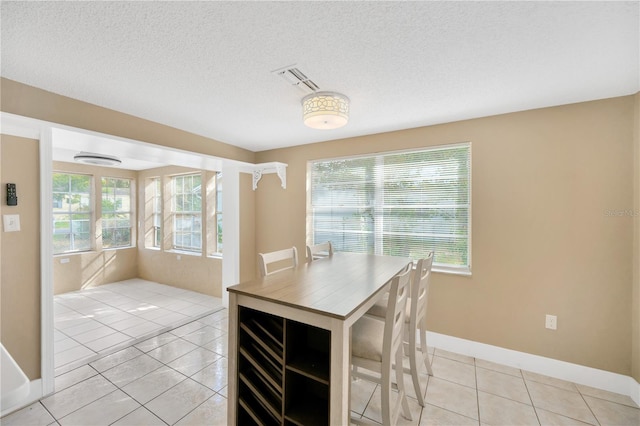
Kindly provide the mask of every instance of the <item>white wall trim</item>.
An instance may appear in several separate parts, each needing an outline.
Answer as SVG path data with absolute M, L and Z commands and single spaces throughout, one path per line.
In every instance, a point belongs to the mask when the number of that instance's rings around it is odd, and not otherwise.
M 52 123 L 2 112 L 0 116 L 2 127 L 2 133 L 15 136 L 38 140 L 39 149 L 40 193 L 40 243 L 41 271 L 40 275 L 41 319 L 41 378 L 30 382 L 30 394 L 28 398 L 29 404 L 54 391 L 55 380 L 54 371 L 53 301 L 52 268 L 52 242 L 49 237 L 52 233 L 52 224 L 50 220 L 50 201 L 52 197 L 52 183 L 51 179 L 52 167 Z
M 0 133 L 20 137 L 39 140 L 40 202 L 41 310 L 41 377 L 38 381 L 39 395 L 36 400 L 53 392 L 55 387 L 54 340 L 53 305 L 53 253 L 52 242 L 49 237 L 52 233 L 52 223 L 50 219 L 50 208 L 52 196 L 53 142 L 54 131 L 65 130 L 77 132 L 96 137 L 103 137 L 149 149 L 170 151 L 174 156 L 191 152 L 96 132 L 0 111 Z M 234 191 L 224 190 L 227 219 L 239 211 L 239 180 L 238 173 L 240 167 L 253 167 L 253 164 L 240 161 L 216 157 L 195 152 L 200 159 L 211 159 L 218 168 L 228 169 L 228 173 L 236 178 L 229 177 L 229 181 L 235 181 Z M 223 259 L 223 297 L 226 301 L 226 287 L 239 282 L 239 240 L 234 243 L 226 241 Z M 235 223 L 230 223 L 233 232 L 229 230 L 225 223 L 225 235 L 234 235 L 239 238 L 239 218 L 235 218 Z
M 54 343 L 53 282 L 53 252 L 51 236 L 53 232 L 53 225 L 51 219 L 52 182 L 52 133 L 51 126 L 41 130 L 39 145 L 40 177 L 40 254 L 41 276 L 41 367 L 42 395 L 48 395 L 54 391 L 55 384 Z
M 240 179 L 238 167 L 232 163 L 224 162 L 222 171 L 223 175 L 223 226 L 224 244 L 222 260 L 222 282 L 221 295 L 224 306 L 228 308 L 229 302 L 227 288 L 232 285 L 239 283 L 240 278 L 240 208 L 239 203 Z
M 15 406 L 11 407 L 5 409 L 0 412 L 0 417 L 3 417 L 13 412 L 23 408 L 37 401 L 43 397 L 43 393 L 42 380 L 40 379 L 36 379 L 29 382 L 29 394 L 22 402 Z
M 473 357 L 532 372 L 600 389 L 630 396 L 640 406 L 640 385 L 633 377 L 571 363 L 481 343 L 432 332 L 427 332 L 429 345 L 441 349 Z

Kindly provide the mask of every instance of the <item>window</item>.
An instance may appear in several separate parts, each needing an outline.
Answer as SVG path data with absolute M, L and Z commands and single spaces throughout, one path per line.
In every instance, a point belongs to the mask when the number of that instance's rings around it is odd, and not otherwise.
M 202 178 L 200 174 L 191 174 L 172 177 L 172 205 L 173 227 L 173 249 L 200 252 L 202 249 Z
M 222 172 L 217 172 L 215 180 L 216 184 L 216 191 L 215 212 L 216 234 L 216 253 L 223 253 L 223 247 L 222 210 Z
M 92 180 L 91 176 L 78 174 L 58 173 L 52 175 L 53 183 L 53 254 L 59 254 L 69 252 L 91 250 L 92 213 Z
M 102 248 L 130 247 L 132 242 L 131 233 L 132 200 L 131 191 L 131 179 L 115 178 L 105 178 L 101 179 L 102 185 Z
M 162 244 L 162 187 L 161 178 L 158 177 L 151 179 L 150 189 L 151 191 L 152 223 L 152 247 L 160 248 Z
M 416 259 L 423 257 L 429 251 L 434 251 L 434 265 L 442 270 L 468 272 L 470 265 L 470 144 L 458 144 L 408 152 L 399 152 L 363 157 L 315 161 L 309 163 L 310 190 L 308 196 L 307 221 L 307 244 L 313 244 L 329 240 L 337 251 L 345 251 L 404 256 Z
M 221 257 L 223 251 L 222 238 L 222 172 L 203 172 L 206 177 L 206 186 L 207 190 L 206 203 L 206 239 L 205 243 L 207 252 L 207 256 Z

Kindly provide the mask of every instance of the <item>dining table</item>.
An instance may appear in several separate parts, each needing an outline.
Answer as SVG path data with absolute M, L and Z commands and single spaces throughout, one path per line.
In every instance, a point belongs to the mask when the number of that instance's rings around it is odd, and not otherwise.
M 346 425 L 350 423 L 350 386 L 351 326 L 360 318 L 388 291 L 392 278 L 406 267 L 412 260 L 408 257 L 342 252 L 335 252 L 331 256 L 228 287 L 229 305 L 227 420 L 229 425 L 244 424 L 250 422 L 260 424 L 319 424 Z

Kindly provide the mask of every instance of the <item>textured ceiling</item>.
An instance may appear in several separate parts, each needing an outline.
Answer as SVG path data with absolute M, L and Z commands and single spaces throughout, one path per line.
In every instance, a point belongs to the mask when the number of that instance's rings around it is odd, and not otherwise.
M 522 110 L 632 94 L 640 90 L 640 27 L 639 2 L 150 2 L 1 2 L 1 76 L 26 84 L 161 123 L 255 151 L 420 126 Z M 345 128 L 326 131 L 308 129 L 302 123 L 300 102 L 305 93 L 275 76 L 272 71 L 294 63 L 324 90 L 339 91 L 351 98 L 351 119 Z

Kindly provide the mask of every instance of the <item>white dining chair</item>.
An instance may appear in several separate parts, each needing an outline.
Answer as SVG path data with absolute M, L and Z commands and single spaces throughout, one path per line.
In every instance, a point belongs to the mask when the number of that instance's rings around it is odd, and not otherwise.
M 409 358 L 409 368 L 405 368 L 404 372 L 411 374 L 416 396 L 421 406 L 425 406 L 424 393 L 420 385 L 418 363 L 424 363 L 429 376 L 433 376 L 432 366 L 428 354 L 426 334 L 426 319 L 429 285 L 433 260 L 433 251 L 428 256 L 418 261 L 412 279 L 410 296 L 405 313 L 404 328 L 404 342 L 405 353 Z M 383 318 L 387 313 L 386 299 L 378 302 L 368 311 L 367 315 Z M 417 335 L 420 335 L 420 347 L 417 346 Z
M 333 253 L 333 247 L 330 241 L 325 242 L 317 244 L 309 246 L 309 245 L 306 246 L 307 260 L 308 262 L 312 262 L 314 260 L 330 257 Z
M 393 278 L 389 292 L 388 305 L 385 319 L 368 316 L 363 316 L 352 325 L 352 341 L 351 372 L 353 377 L 364 379 L 381 384 L 381 394 L 382 420 L 384 425 L 396 424 L 401 410 L 403 416 L 408 420 L 412 420 L 404 385 L 404 377 L 402 365 L 403 351 L 403 333 L 405 312 L 410 289 L 411 263 L 404 270 Z M 392 369 L 395 369 L 395 380 L 398 391 L 395 405 L 391 406 L 392 397 L 396 395 L 392 390 Z M 357 422 L 356 418 L 351 420 Z
M 298 258 L 296 246 L 293 247 L 272 252 L 258 254 L 259 260 L 259 269 L 262 277 L 284 270 L 295 268 L 298 264 Z M 269 270 L 270 265 L 274 265 L 278 269 Z

